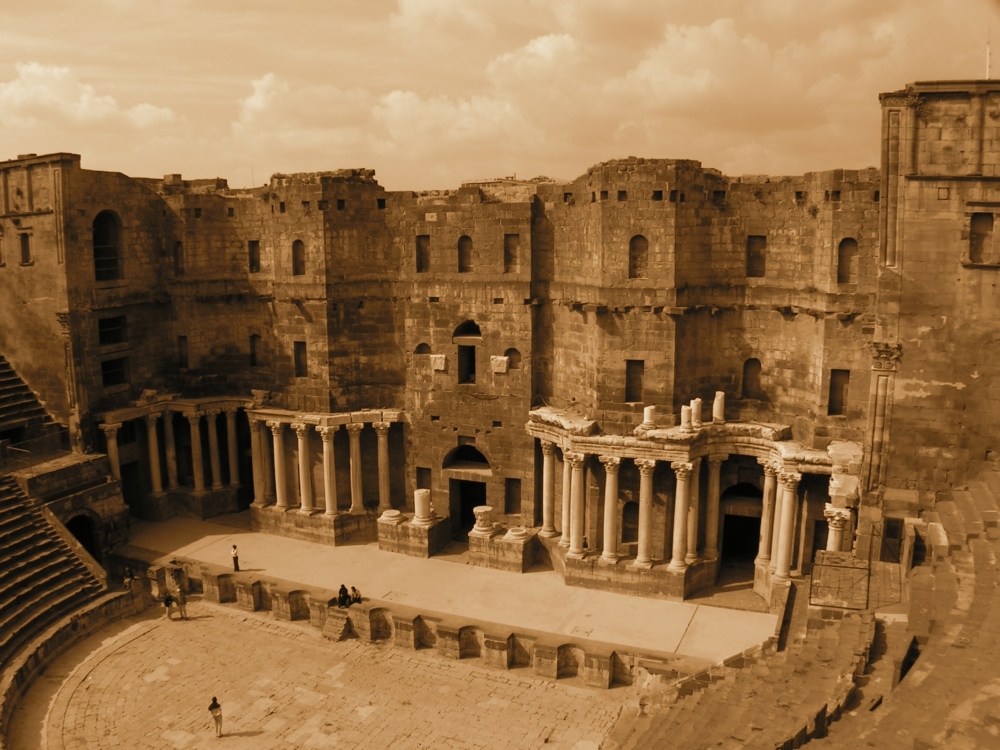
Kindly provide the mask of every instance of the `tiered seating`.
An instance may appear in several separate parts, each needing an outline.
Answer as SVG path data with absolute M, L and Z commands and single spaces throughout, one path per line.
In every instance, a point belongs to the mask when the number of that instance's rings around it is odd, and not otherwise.
M 0 477 L 0 611 L 0 669 L 8 664 L 17 651 L 55 622 L 97 598 L 103 591 L 102 586 L 66 543 L 52 528 L 11 477 Z
M 51 424 L 52 420 L 29 387 L 18 375 L 4 357 L 0 354 L 0 431 L 23 425 L 27 427 L 27 432 L 36 434 L 42 431 L 43 427 Z

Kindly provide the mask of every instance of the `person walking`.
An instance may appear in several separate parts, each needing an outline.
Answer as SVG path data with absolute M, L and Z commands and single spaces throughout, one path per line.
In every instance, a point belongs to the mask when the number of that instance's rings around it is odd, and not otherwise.
M 231 554 L 233 564 L 233 568 L 234 572 L 240 572 L 239 564 L 239 560 L 237 546 L 235 543 L 232 547 Z
M 221 737 L 223 735 L 222 730 L 222 712 L 221 705 L 214 695 L 208 709 L 213 719 L 217 737 Z
M 173 596 L 168 592 L 164 595 L 163 604 L 165 608 L 166 616 L 168 620 L 172 620 L 172 606 L 174 602 Z

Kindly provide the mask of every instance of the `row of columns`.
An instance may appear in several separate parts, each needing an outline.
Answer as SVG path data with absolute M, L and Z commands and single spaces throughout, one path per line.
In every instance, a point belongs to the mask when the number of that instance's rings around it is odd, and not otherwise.
M 770 462 L 763 462 L 764 478 L 761 525 L 758 553 L 755 560 L 756 565 L 766 566 L 776 580 L 785 580 L 789 578 L 793 553 L 795 530 L 795 515 L 798 502 L 798 486 L 802 475 L 797 472 L 780 471 L 780 467 Z
M 223 488 L 221 468 L 220 443 L 217 426 L 217 416 L 224 411 L 227 423 L 227 456 L 229 472 L 229 486 L 236 487 L 240 482 L 237 444 L 236 439 L 236 409 L 210 409 L 203 412 L 183 413 L 190 426 L 194 490 L 199 493 L 206 491 L 200 423 L 203 416 L 208 418 L 209 452 L 212 490 Z M 176 446 L 172 411 L 149 413 L 145 417 L 152 494 L 160 494 L 167 488 L 179 487 Z M 108 456 L 112 474 L 117 479 L 121 479 L 118 433 L 122 426 L 121 422 L 100 424 L 106 439 Z M 160 457 L 157 421 L 163 416 L 166 463 L 166 484 L 164 483 Z
M 312 486 L 312 470 L 309 448 L 309 437 L 313 429 L 320 434 L 323 445 L 323 471 L 324 515 L 331 517 L 338 515 L 334 438 L 341 425 L 313 425 L 301 422 L 266 421 L 250 417 L 252 459 L 254 474 L 254 506 L 273 505 L 280 510 L 290 510 L 291 506 L 287 494 L 287 471 L 284 444 L 284 431 L 287 425 L 294 430 L 298 443 L 298 512 L 308 515 L 320 512 L 314 505 Z M 357 422 L 344 425 L 349 437 L 349 453 L 351 513 L 364 513 L 360 437 L 366 423 Z M 372 426 L 377 436 L 379 513 L 390 509 L 389 460 L 388 442 L 389 422 L 373 422 Z M 265 437 L 264 426 L 270 431 L 270 441 Z

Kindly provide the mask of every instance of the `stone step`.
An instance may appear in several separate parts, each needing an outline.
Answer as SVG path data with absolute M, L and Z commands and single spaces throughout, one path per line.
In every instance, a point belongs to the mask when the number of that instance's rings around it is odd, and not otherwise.
M 984 482 L 980 481 L 974 481 L 969 483 L 967 492 L 976 506 L 984 524 L 987 529 L 1000 526 L 1000 506 L 998 506 L 997 499 Z
M 995 498 L 1000 499 L 1000 472 L 993 470 L 982 471 L 980 476 L 980 480 L 985 483 Z
M 985 526 L 974 501 L 970 493 L 966 490 L 955 490 L 952 494 L 955 506 L 962 520 L 967 539 L 972 538 L 978 538 L 984 534 Z

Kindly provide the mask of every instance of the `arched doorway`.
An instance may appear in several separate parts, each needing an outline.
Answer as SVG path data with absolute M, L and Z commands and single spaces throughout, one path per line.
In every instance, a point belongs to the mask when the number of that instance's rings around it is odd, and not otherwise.
M 723 523 L 720 583 L 731 583 L 739 581 L 753 580 L 754 569 L 753 564 L 759 548 L 763 494 L 760 488 L 748 482 L 742 482 L 728 488 L 720 497 L 720 514 Z
M 67 529 L 74 537 L 95 560 L 100 560 L 100 551 L 98 547 L 96 529 L 94 521 L 87 515 L 81 514 L 70 519 L 65 525 Z
M 471 444 L 465 444 L 452 449 L 445 457 L 441 467 L 448 473 L 449 483 L 449 506 L 453 539 L 460 541 L 467 541 L 469 532 L 475 524 L 474 507 L 487 504 L 487 483 L 492 475 L 490 464 L 485 455 Z

